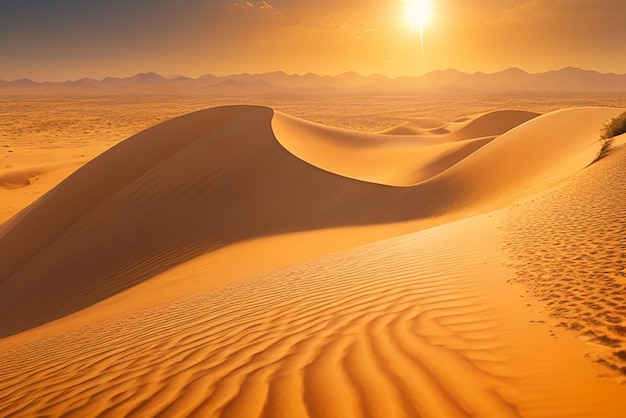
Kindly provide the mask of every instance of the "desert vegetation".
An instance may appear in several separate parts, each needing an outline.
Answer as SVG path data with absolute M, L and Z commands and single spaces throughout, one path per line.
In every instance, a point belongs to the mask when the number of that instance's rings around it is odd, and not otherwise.
M 608 151 L 612 143 L 614 138 L 619 135 L 626 133 L 626 112 L 625 112 L 611 119 L 602 126 L 600 139 L 601 149 L 598 158 L 604 157 Z

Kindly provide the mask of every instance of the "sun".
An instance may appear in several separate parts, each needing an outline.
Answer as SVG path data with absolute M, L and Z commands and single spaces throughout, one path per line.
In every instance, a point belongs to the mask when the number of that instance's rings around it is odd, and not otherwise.
M 408 25 L 413 29 L 417 28 L 422 33 L 423 28 L 429 24 L 433 16 L 433 10 L 430 0 L 405 0 L 404 14 L 404 18 Z

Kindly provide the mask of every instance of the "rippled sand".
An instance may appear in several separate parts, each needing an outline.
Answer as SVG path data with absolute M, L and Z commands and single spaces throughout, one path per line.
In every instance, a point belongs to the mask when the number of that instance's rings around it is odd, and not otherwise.
M 491 416 L 621 417 L 626 409 L 624 330 L 626 315 L 624 263 L 626 137 L 618 138 L 612 151 L 599 161 L 597 134 L 602 122 L 624 110 L 609 107 L 575 108 L 545 113 L 552 104 L 527 97 L 523 111 L 500 111 L 479 97 L 464 117 L 449 98 L 422 104 L 402 102 L 395 109 L 382 99 L 360 112 L 335 104 L 308 108 L 312 122 L 302 119 L 306 104 L 284 98 L 277 108 L 240 106 L 224 107 L 188 114 L 119 140 L 163 119 L 205 106 L 204 99 L 117 98 L 57 102 L 59 111 L 38 125 L 32 115 L 42 111 L 41 101 L 11 103 L 2 115 L 25 113 L 4 131 L 0 177 L 0 260 L 0 416 L 261 416 L 292 417 Z M 343 129 L 356 126 L 370 133 Z

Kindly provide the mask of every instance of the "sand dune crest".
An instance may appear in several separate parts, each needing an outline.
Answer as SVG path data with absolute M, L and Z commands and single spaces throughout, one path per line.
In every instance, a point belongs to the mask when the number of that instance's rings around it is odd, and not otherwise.
M 505 195 L 509 200 L 519 192 L 550 176 L 563 177 L 589 164 L 596 152 L 595 126 L 617 112 L 611 109 L 573 109 L 541 116 L 493 140 L 483 138 L 439 144 L 433 139 L 380 136 L 323 127 L 283 115 L 263 107 L 235 106 L 196 112 L 155 126 L 128 139 L 87 164 L 0 229 L 0 269 L 0 318 L 17 318 L 2 324 L 2 336 L 53 320 L 95 303 L 188 260 L 231 243 L 256 237 L 344 226 L 426 219 L 486 204 Z M 414 187 L 399 187 L 362 181 L 324 167 L 335 163 L 363 173 L 382 183 L 380 175 L 406 180 L 433 176 Z M 293 156 L 292 147 L 302 147 L 304 155 Z M 573 122 L 583 117 L 589 124 L 581 127 Z
M 597 246 L 623 231 L 624 146 L 584 171 L 599 153 L 598 126 L 621 110 L 597 108 L 568 109 L 537 117 L 521 112 L 503 112 L 452 122 L 443 132 L 414 135 L 365 134 L 313 124 L 263 107 L 235 106 L 205 110 L 170 120 L 133 136 L 82 167 L 0 228 L 0 416 L 46 416 L 349 417 L 517 417 L 521 416 L 574 417 L 621 416 L 626 409 L 626 388 L 613 380 L 624 368 L 622 263 L 616 248 Z M 576 249 L 569 263 L 584 273 L 581 277 L 553 256 L 577 245 L 590 245 L 608 261 L 600 268 Z M 601 352 L 575 338 L 612 344 Z M 575 296 L 566 311 L 554 294 Z M 545 277 L 544 267 L 550 269 L 550 286 L 537 286 Z M 568 322 L 561 329 L 552 325 L 555 320 Z M 513 284 L 533 279 L 530 287 Z M 18 182 L 30 173 L 15 175 Z

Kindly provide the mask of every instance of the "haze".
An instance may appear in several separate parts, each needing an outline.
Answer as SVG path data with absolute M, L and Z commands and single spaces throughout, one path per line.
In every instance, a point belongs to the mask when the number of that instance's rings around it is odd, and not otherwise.
M 626 3 L 620 0 L 519 0 L 487 1 L 433 0 L 434 18 L 424 30 L 424 47 L 421 51 L 418 31 L 412 31 L 402 18 L 403 0 L 292 1 L 282 0 L 225 0 L 176 2 L 165 0 L 60 1 L 27 0 L 0 3 L 0 79 L 9 80 L 27 77 L 37 80 L 59 81 L 84 77 L 125 76 L 145 71 L 193 76 L 281 70 L 291 73 L 337 74 L 346 71 L 356 71 L 363 74 L 382 73 L 390 76 L 417 75 L 437 69 L 454 68 L 468 72 L 481 71 L 492 72 L 515 66 L 531 73 L 570 66 L 620 73 L 626 72 L 626 61 L 617 52 L 626 50 L 626 35 L 621 25 L 626 17 Z
M 133 0 L 0 0 L 0 417 L 100 417 L 299 418 L 478 417 L 571 418 L 626 417 L 626 276 L 624 266 L 626 168 L 626 1 L 620 0 Z

